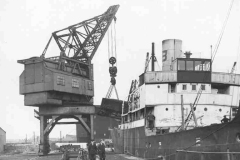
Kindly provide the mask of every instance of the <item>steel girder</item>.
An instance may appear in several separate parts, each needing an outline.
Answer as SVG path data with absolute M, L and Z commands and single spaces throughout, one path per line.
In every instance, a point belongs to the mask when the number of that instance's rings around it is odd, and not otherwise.
M 113 19 L 115 19 L 115 15 L 119 7 L 119 5 L 113 5 L 115 6 L 110 6 L 106 12 L 101 15 L 92 18 L 60 30 L 56 31 L 52 33 L 52 36 L 55 40 L 61 52 L 60 56 L 67 57 L 84 62 L 88 64 L 90 63 L 94 55 L 104 36 L 107 30 Z M 48 46 L 51 40 L 51 37 L 42 55 L 44 57 Z

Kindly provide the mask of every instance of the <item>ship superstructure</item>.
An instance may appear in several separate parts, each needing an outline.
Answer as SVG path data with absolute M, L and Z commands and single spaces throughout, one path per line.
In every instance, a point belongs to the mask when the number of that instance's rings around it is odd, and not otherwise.
M 154 71 L 155 54 L 154 51 L 154 43 L 152 47 L 152 58 L 151 71 L 147 71 L 150 66 L 146 66 L 145 72 L 139 76 L 139 80 L 133 80 L 128 98 L 128 107 L 123 107 L 122 122 L 118 129 L 112 131 L 113 140 L 117 151 L 122 152 L 127 152 L 136 156 L 152 158 L 161 155 L 163 156 L 174 152 L 178 149 L 182 149 L 192 145 L 198 144 L 198 150 L 205 145 L 215 146 L 223 141 L 227 145 L 222 148 L 224 151 L 226 147 L 234 149 L 229 143 L 236 143 L 236 135 L 240 134 L 240 127 L 235 127 L 228 128 L 230 125 L 217 134 L 211 135 L 213 131 L 222 126 L 221 122 L 224 117 L 230 121 L 233 119 L 239 106 L 239 97 L 240 75 L 232 73 L 228 73 L 212 72 L 212 59 L 198 58 L 191 58 L 191 52 L 182 52 L 182 41 L 175 39 L 162 40 L 162 71 Z M 202 140 L 206 134 L 210 134 L 209 140 Z
M 225 114 L 228 118 L 232 118 L 234 113 L 236 112 L 231 110 L 239 107 L 239 99 L 238 95 L 240 82 L 239 81 L 240 76 L 232 73 L 226 73 L 212 72 L 211 59 L 195 58 L 190 58 L 191 52 L 186 52 L 184 58 L 183 56 L 181 44 L 183 44 L 181 40 L 170 39 L 162 42 L 163 46 L 162 57 L 162 71 L 152 71 L 146 72 L 141 75 L 140 74 L 138 87 L 135 89 L 135 93 L 131 95 L 128 112 L 124 114 L 123 123 L 121 126 L 122 129 L 126 129 L 148 125 L 143 118 L 151 112 L 155 116 L 154 129 L 154 134 L 165 132 L 176 132 L 182 124 L 182 118 L 186 119 L 191 110 L 191 105 L 192 105 L 196 118 L 197 126 L 194 122 L 194 118 L 189 122 L 190 124 L 183 129 L 192 129 L 190 128 L 205 126 L 217 123 L 220 123 Z M 195 100 L 200 91 L 201 93 L 201 97 L 196 105 L 193 106 Z M 182 113 L 182 104 L 184 104 L 183 111 L 183 116 Z M 181 99 L 181 94 L 183 97 L 183 103 Z

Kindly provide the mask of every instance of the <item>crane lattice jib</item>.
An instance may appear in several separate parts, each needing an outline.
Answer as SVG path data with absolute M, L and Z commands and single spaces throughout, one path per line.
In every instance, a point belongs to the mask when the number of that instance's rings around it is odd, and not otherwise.
M 95 17 L 76 24 L 55 32 L 54 31 L 52 35 L 61 51 L 61 53 L 65 53 L 64 56 L 67 57 L 87 63 L 90 63 L 94 55 L 104 36 L 107 30 L 113 19 L 115 19 L 115 15 L 119 7 L 119 5 L 113 5 L 115 6 L 110 6 L 106 12 L 101 15 Z M 67 55 L 66 52 L 66 47 L 73 50 L 73 54 L 71 55 Z

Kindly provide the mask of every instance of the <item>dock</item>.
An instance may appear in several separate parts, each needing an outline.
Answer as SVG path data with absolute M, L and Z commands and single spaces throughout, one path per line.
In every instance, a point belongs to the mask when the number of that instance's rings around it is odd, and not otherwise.
M 46 156 L 42 156 L 40 157 L 36 154 L 14 154 L 12 155 L 0 154 L 0 159 L 3 160 L 27 160 L 25 159 L 32 160 L 61 160 L 62 156 L 62 154 L 60 153 L 52 153 Z M 111 153 L 106 155 L 106 160 L 145 160 L 140 158 L 139 158 L 123 154 L 117 154 Z M 69 160 L 74 160 L 77 158 L 72 158 Z

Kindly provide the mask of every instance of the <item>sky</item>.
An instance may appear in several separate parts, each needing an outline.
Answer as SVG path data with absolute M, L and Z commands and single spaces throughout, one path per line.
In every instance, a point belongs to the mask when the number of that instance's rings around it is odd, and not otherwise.
M 38 108 L 32 107 L 24 106 L 24 96 L 19 94 L 19 77 L 24 69 L 23 65 L 17 63 L 17 60 L 31 58 L 29 57 L 40 56 L 51 35 L 51 33 L 55 31 L 104 13 L 111 5 L 119 4 L 120 7 L 116 15 L 117 19 L 116 26 L 116 40 L 117 62 L 118 71 L 116 85 L 120 99 L 125 99 L 129 90 L 132 80 L 137 79 L 140 74 L 144 71 L 145 58 L 147 52 L 151 52 L 151 43 L 155 41 L 155 54 L 161 67 L 162 41 L 165 39 L 181 39 L 183 42 L 183 51 L 191 51 L 195 57 L 210 58 L 210 44 L 214 48 L 216 44 L 224 22 L 231 0 L 139 0 L 87 0 L 89 1 L 77 0 L 0 0 L 0 72 L 1 76 L 0 81 L 1 98 L 0 109 L 0 127 L 4 129 L 7 133 L 7 139 L 22 139 L 33 136 L 34 131 L 36 135 L 40 135 L 40 123 L 38 119 L 34 118 L 33 110 Z M 213 70 L 219 72 L 230 72 L 234 61 L 238 61 L 240 33 L 240 23 L 239 19 L 240 11 L 240 0 L 235 0 L 233 6 L 224 34 L 213 65 Z M 94 65 L 94 83 L 95 91 L 94 104 L 99 105 L 101 100 L 105 96 L 110 85 L 110 78 L 108 70 L 108 37 L 105 36 L 96 53 L 92 62 Z M 54 128 L 49 137 L 59 137 L 60 130 L 63 135 L 76 133 L 75 125 L 62 126 L 62 125 Z M 60 51 L 53 49 L 51 53 L 46 54 L 58 56 Z

